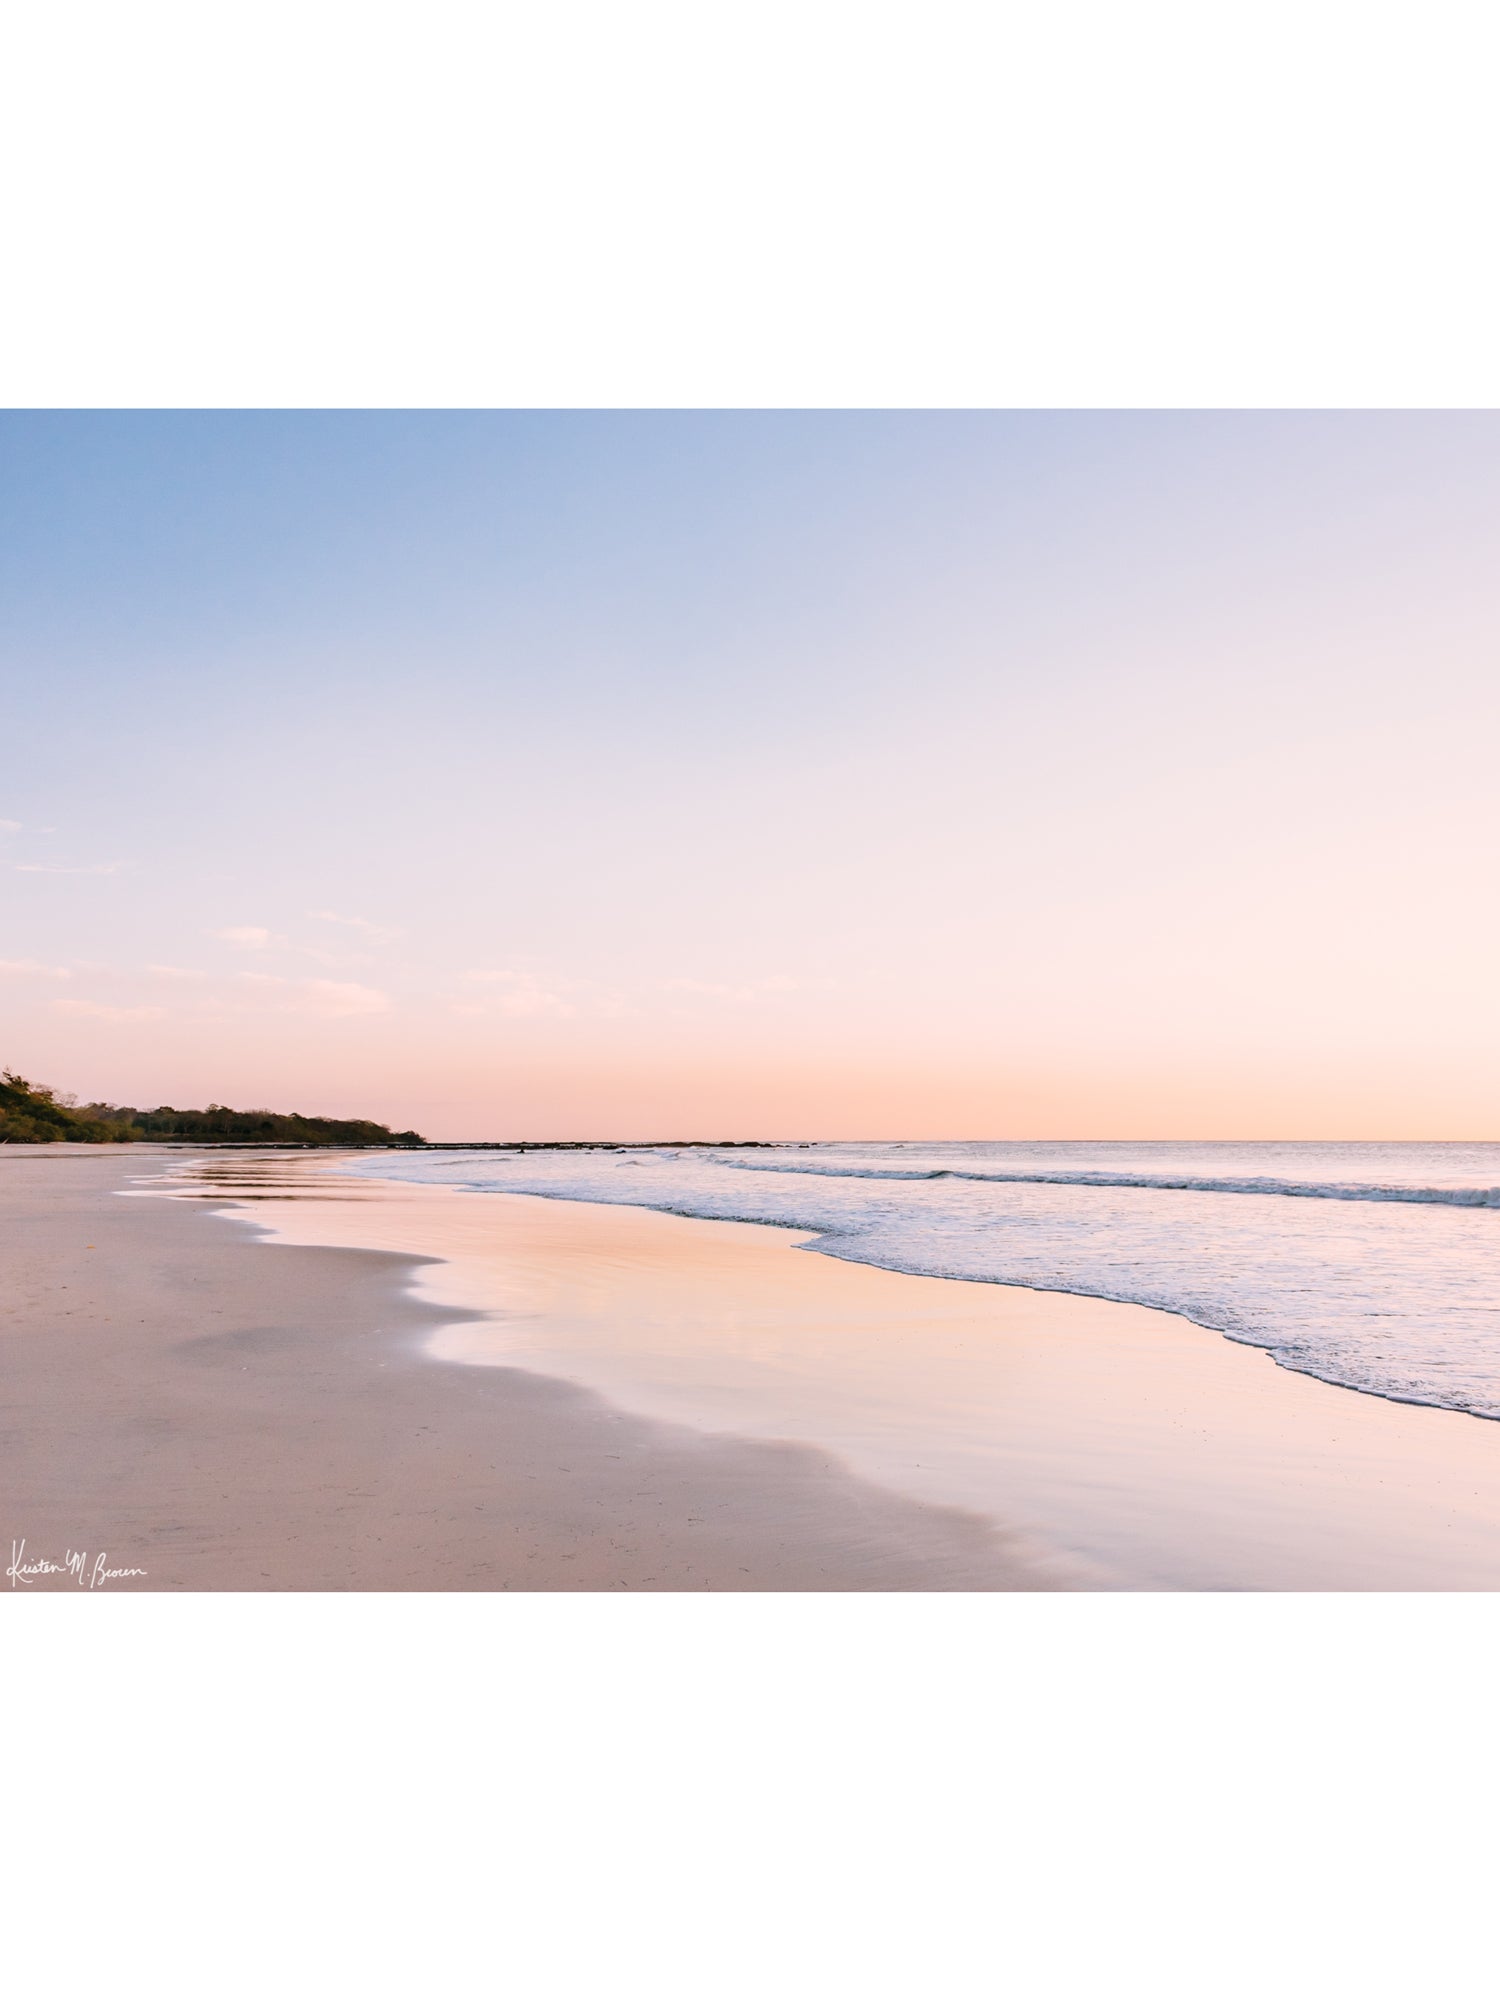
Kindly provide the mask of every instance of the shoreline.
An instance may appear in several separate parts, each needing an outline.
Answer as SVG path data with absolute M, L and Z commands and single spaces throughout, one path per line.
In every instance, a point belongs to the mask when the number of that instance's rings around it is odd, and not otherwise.
M 1271 1353 L 1155 1308 L 982 1281 L 913 1276 L 826 1255 L 793 1255 L 813 1234 L 767 1223 L 725 1223 L 644 1207 L 386 1181 L 271 1148 L 256 1157 L 138 1146 L 0 1157 L 5 1314 L 0 1320 L 0 1531 L 50 1557 L 54 1540 L 146 1567 L 145 1589 L 1488 1590 L 1500 1587 L 1500 1432 L 1463 1414 L 1345 1389 L 1279 1366 Z
M 701 1436 L 684 1427 L 643 1420 L 568 1382 L 516 1367 L 477 1373 L 421 1351 L 436 1327 L 464 1319 L 412 1296 L 425 1263 L 422 1253 L 273 1243 L 192 1202 L 143 1198 L 138 1176 L 192 1154 L 135 1146 L 63 1158 L 56 1147 L 14 1152 L 0 1170 L 5 1311 L 0 1319 L 0 1546 L 25 1542 L 25 1561 L 106 1556 L 113 1590 L 882 1591 L 1051 1589 L 1058 1583 L 991 1523 L 961 1510 L 921 1506 L 852 1477 L 827 1454 L 803 1445 Z M 12 1596 L 80 1585 L 67 1569 L 5 1584 Z
M 686 1218 L 661 1209 L 393 1182 L 302 1168 L 299 1200 L 278 1207 L 275 1188 L 260 1190 L 241 1218 L 288 1241 L 399 1246 L 434 1258 L 414 1275 L 418 1295 L 453 1319 L 428 1345 L 436 1357 L 491 1369 L 513 1364 L 583 1384 L 625 1411 L 706 1432 L 798 1439 L 830 1452 L 857 1476 L 918 1502 L 977 1512 L 1104 1589 L 1487 1589 L 1500 1587 L 1500 1433 L 1463 1413 L 1364 1394 L 1279 1365 L 1274 1354 L 1160 1309 L 990 1282 L 909 1275 L 826 1255 L 791 1256 L 812 1234 L 777 1225 Z M 231 1201 L 233 1176 L 205 1161 L 203 1171 Z
M 899 1143 L 873 1150 L 833 1143 L 770 1155 L 647 1155 L 587 1161 L 516 1157 L 362 1160 L 344 1169 L 441 1186 L 640 1205 L 697 1218 L 797 1225 L 818 1233 L 818 1253 L 908 1274 L 1040 1289 L 1164 1310 L 1273 1356 L 1279 1366 L 1364 1395 L 1500 1420 L 1500 1327 L 1493 1314 L 1500 1283 L 1500 1244 L 1492 1213 L 1500 1197 L 1500 1144 L 1377 1148 L 1321 1144 L 1279 1149 L 1243 1142 L 1180 1149 L 1144 1143 L 1100 1147 Z

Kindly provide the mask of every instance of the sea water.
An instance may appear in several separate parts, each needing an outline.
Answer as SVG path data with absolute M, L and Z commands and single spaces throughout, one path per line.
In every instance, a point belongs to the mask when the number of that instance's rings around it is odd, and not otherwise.
M 901 1272 L 1029 1286 L 1165 1308 L 1236 1340 L 1265 1348 L 1285 1367 L 1379 1396 L 1500 1419 L 1500 1143 L 1051 1143 L 1008 1141 L 785 1144 L 759 1147 L 614 1147 L 579 1150 L 464 1150 L 383 1156 L 352 1169 L 387 1179 L 650 1207 L 689 1216 L 781 1224 L 816 1233 L 805 1250 Z

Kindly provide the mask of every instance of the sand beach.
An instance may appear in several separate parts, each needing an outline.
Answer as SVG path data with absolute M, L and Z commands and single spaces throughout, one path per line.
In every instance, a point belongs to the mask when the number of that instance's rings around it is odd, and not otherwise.
M 119 1191 L 174 1159 L 154 1148 L 49 1147 L 0 1150 L 0 1533 L 8 1562 L 59 1564 L 7 1589 L 80 1589 L 67 1552 L 146 1573 L 109 1580 L 99 1588 L 209 1591 L 892 1590 L 1037 1588 L 1047 1583 L 989 1523 L 960 1511 L 923 1507 L 850 1476 L 827 1454 L 802 1446 L 718 1438 L 630 1417 L 582 1388 L 519 1370 L 482 1371 L 427 1355 L 423 1338 L 455 1317 L 409 1296 L 417 1259 L 391 1251 L 269 1245 L 199 1202 L 121 1198 Z
M 54 1147 L 0 1153 L 5 1281 L 0 1400 L 5 1446 L 0 1532 L 23 1572 L 12 1588 L 78 1588 L 60 1550 L 107 1554 L 112 1590 L 546 1590 L 1488 1589 L 1500 1582 L 1500 1425 L 1329 1387 L 1166 1312 L 1014 1287 L 908 1276 L 800 1252 L 805 1233 L 594 1204 L 344 1177 L 326 1156 Z

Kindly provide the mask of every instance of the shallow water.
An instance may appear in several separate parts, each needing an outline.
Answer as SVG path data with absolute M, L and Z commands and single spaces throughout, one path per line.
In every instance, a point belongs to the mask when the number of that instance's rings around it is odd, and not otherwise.
M 591 1387 L 624 1409 L 699 1430 L 815 1444 L 872 1481 L 919 1500 L 963 1507 L 991 1518 L 1081 1581 L 1128 1588 L 1227 1589 L 1500 1588 L 1500 1425 L 1351 1393 L 1274 1368 L 1268 1356 L 1155 1310 L 1004 1285 L 930 1280 L 803 1253 L 809 1239 L 789 1231 L 686 1219 L 635 1206 L 501 1196 L 344 1173 L 303 1156 L 254 1170 L 223 1160 L 177 1170 L 175 1190 L 218 1203 L 250 1197 L 242 1219 L 284 1241 L 403 1251 L 435 1259 L 414 1273 L 415 1289 L 454 1319 L 427 1344 L 440 1359 L 531 1370 Z
M 780 1223 L 811 1232 L 810 1251 L 910 1273 L 1001 1282 L 1156 1306 L 1271 1352 L 1283 1366 L 1385 1397 L 1500 1419 L 1500 1144 L 902 1143 L 727 1148 L 403 1154 L 355 1164 L 349 1171 L 432 1184 L 650 1206 L 692 1216 Z

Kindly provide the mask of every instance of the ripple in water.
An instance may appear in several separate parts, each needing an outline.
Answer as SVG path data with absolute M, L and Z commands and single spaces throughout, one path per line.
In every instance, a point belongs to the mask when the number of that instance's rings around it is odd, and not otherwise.
M 907 1142 L 728 1149 L 621 1148 L 571 1152 L 463 1152 L 387 1156 L 353 1165 L 350 1172 L 475 1189 L 647 1206 L 693 1216 L 783 1224 L 818 1233 L 810 1251 L 922 1275 L 1007 1282 L 1162 1307 L 1272 1353 L 1283 1365 L 1356 1390 L 1500 1419 L 1500 1144 L 1075 1144 Z

